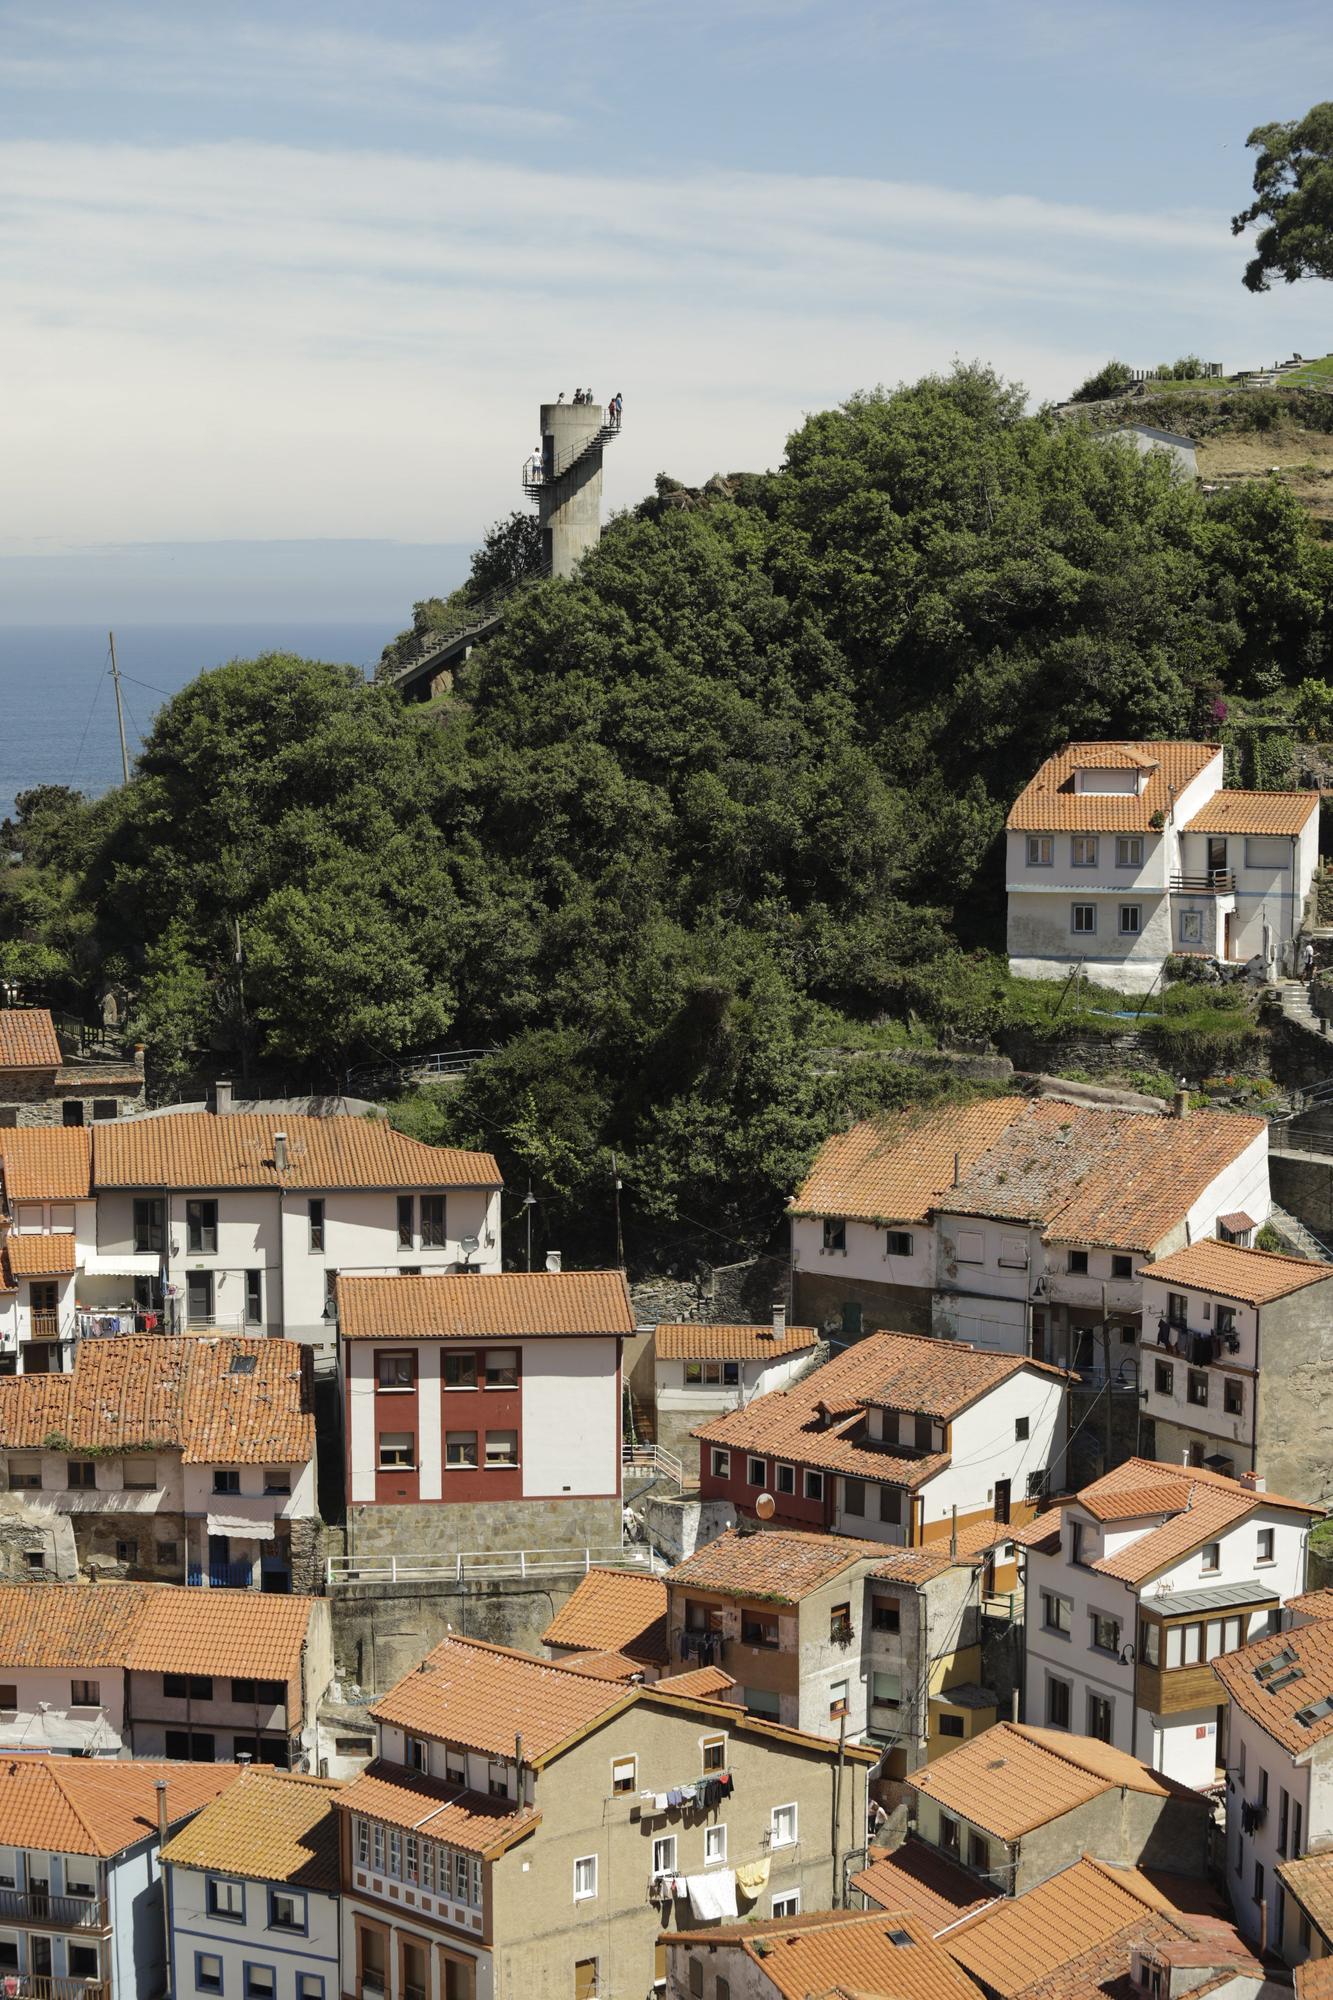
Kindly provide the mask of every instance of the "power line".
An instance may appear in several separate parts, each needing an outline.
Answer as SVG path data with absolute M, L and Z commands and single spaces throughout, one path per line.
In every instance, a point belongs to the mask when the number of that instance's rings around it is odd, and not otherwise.
M 76 754 L 68 788 L 73 789 L 83 751 L 101 690 L 102 678 L 99 679 L 96 685 Z

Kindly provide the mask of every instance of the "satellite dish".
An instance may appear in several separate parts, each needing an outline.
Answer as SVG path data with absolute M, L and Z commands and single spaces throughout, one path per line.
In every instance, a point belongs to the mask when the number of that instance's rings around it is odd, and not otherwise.
M 771 1494 L 763 1493 L 757 1499 L 755 1505 L 756 1515 L 762 1520 L 768 1520 L 772 1518 L 775 1512 L 775 1500 Z
M 467 1255 L 475 1254 L 480 1249 L 480 1238 L 474 1234 L 460 1239 L 460 1246 Z

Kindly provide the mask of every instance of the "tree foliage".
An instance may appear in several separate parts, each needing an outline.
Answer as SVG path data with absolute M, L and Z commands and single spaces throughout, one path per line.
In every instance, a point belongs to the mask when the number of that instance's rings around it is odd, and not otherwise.
M 1255 224 L 1261 225 L 1255 240 L 1255 253 L 1245 268 L 1243 283 L 1254 293 L 1267 291 L 1275 277 L 1289 284 L 1306 277 L 1333 279 L 1333 100 L 1316 104 L 1301 120 L 1264 124 L 1251 132 L 1246 144 L 1257 152 L 1253 179 L 1254 201 L 1232 219 L 1232 232 L 1238 235 Z
M 1079 386 L 1073 393 L 1071 400 L 1077 403 L 1104 400 L 1121 394 L 1129 388 L 1134 378 L 1129 365 L 1112 358 Z

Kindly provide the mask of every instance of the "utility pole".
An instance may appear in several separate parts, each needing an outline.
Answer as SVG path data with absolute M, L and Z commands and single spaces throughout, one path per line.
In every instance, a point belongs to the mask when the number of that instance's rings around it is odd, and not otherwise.
M 241 1042 L 242 1092 L 247 1099 L 250 1094 L 249 1053 L 248 1025 L 246 1021 L 243 964 L 243 951 L 239 916 L 234 916 L 234 952 L 236 969 Z
M 624 1260 L 620 1198 L 622 1183 L 618 1168 L 618 1156 L 613 1152 L 612 1160 L 614 1187 L 616 1246 L 616 1269 L 624 1270 Z
M 533 1210 L 536 1204 L 536 1199 L 529 1184 L 523 1205 L 525 1213 L 526 1225 L 526 1267 L 529 1274 L 532 1269 L 532 1218 Z
M 114 635 L 112 631 L 109 635 L 110 658 L 118 726 L 123 778 L 124 784 L 128 785 L 130 777 L 127 750 L 119 670 L 115 652 Z
M 1113 1448 L 1112 1429 L 1113 1399 L 1112 1394 L 1110 1326 L 1107 1316 L 1107 1288 L 1104 1281 L 1101 1286 L 1102 1302 L 1102 1334 L 1105 1377 L 1104 1457 L 1103 1472 L 1111 1468 Z

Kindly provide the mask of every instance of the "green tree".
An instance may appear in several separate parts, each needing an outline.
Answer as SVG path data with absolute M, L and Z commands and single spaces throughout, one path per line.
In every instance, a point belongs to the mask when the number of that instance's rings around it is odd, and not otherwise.
M 1257 154 L 1253 177 L 1254 201 L 1232 219 L 1232 232 L 1237 235 L 1258 224 L 1254 255 L 1244 270 L 1243 284 L 1254 293 L 1267 291 L 1275 277 L 1289 284 L 1307 276 L 1333 280 L 1333 100 L 1318 103 L 1299 121 L 1269 123 L 1253 129 L 1246 142 Z
M 1122 394 L 1133 382 L 1133 374 L 1128 365 L 1113 358 L 1082 383 L 1073 393 L 1071 400 L 1077 403 L 1103 400 Z

